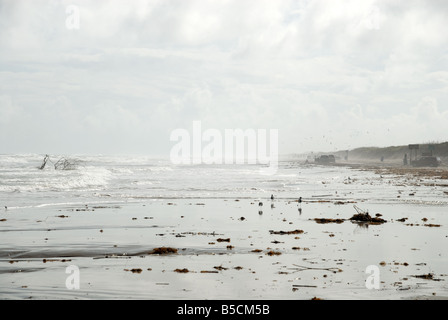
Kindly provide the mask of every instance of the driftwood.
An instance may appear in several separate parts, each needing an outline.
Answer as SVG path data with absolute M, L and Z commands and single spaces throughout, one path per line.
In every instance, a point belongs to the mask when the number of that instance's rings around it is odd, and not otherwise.
M 47 153 L 44 158 L 42 163 L 39 169 L 42 170 L 46 167 L 47 163 L 50 162 L 53 164 L 55 170 L 72 170 L 76 169 L 78 165 L 78 161 L 73 159 L 67 159 L 63 157 L 59 159 L 56 163 L 53 163 L 53 161 L 51 161 L 50 157 Z
M 43 170 L 45 167 L 47 163 L 48 160 L 49 162 L 49 155 L 46 155 L 44 158 L 42 165 L 38 168 L 41 170 Z
M 71 170 L 76 169 L 77 165 L 77 161 L 71 159 L 61 158 L 54 164 L 55 169 L 58 170 Z
M 288 268 L 291 270 L 303 271 L 306 270 L 320 270 L 329 271 L 334 273 L 338 272 L 342 272 L 342 270 L 336 267 L 323 268 L 309 267 L 292 264 L 298 268 Z

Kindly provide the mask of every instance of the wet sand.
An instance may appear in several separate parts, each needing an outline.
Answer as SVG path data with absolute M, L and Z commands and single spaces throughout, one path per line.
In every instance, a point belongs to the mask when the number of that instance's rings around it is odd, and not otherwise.
M 400 196 L 396 202 L 371 200 L 369 195 L 358 197 L 372 180 L 349 182 L 352 192 L 343 198 L 340 194 L 305 196 L 301 205 L 293 198 L 251 198 L 189 199 L 148 199 L 125 203 L 94 203 L 36 208 L 25 208 L 5 211 L 0 214 L 0 299 L 292 299 L 444 299 L 448 297 L 448 226 L 446 180 L 420 177 L 400 177 L 395 175 L 391 178 L 397 185 L 390 200 Z M 369 212 L 373 216 L 378 213 L 387 222 L 379 224 L 361 223 L 349 220 L 356 212 L 354 205 Z M 80 290 L 68 290 L 66 267 L 76 265 L 80 271 Z M 368 289 L 365 282 L 371 274 L 365 271 L 371 265 L 378 267 L 380 283 L 379 289 Z M 163 247 L 176 249 L 165 254 L 154 254 L 154 249 Z M 389 188 L 390 183 L 378 172 L 374 178 Z M 430 200 L 419 195 L 435 195 Z

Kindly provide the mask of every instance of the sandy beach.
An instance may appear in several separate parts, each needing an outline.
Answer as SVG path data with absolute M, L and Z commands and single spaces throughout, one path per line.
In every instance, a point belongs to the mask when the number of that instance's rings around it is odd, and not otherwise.
M 103 199 L 97 202 L 10 209 L 1 212 L 0 233 L 2 239 L 0 247 L 0 299 L 307 299 L 446 299 L 448 295 L 448 251 L 447 180 L 432 176 L 403 175 L 392 172 L 343 168 L 343 176 L 351 171 L 351 176 L 342 177 L 339 184 L 331 179 L 319 181 L 324 191 L 304 194 L 302 204 L 295 197 L 276 195 L 273 201 L 269 195 L 254 197 L 149 198 L 116 202 Z M 384 220 L 383 224 L 351 221 L 358 209 Z M 66 283 L 71 274 L 66 272 L 70 265 L 79 269 L 79 289 L 69 290 Z M 370 272 L 369 265 L 378 270 L 379 288 L 368 288 Z M 377 195 L 381 189 L 390 197 L 384 201 Z

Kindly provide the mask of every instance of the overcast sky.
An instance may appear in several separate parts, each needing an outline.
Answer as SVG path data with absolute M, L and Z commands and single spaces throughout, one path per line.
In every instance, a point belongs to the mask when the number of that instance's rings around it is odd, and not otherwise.
M 192 121 L 201 120 L 203 129 L 278 129 L 280 153 L 344 150 L 362 146 L 385 146 L 448 140 L 448 0 L 419 1 L 251 0 L 131 0 L 69 0 L 0 0 L 0 153 L 146 154 L 151 155 L 168 154 L 174 143 L 170 141 L 170 133 L 177 128 L 192 129 Z M 79 11 L 79 26 L 75 18 Z

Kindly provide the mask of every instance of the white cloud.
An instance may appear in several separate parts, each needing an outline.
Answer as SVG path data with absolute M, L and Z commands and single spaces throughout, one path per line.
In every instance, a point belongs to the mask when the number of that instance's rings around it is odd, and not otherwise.
M 180 127 L 189 128 L 192 120 L 202 120 L 205 126 L 212 128 L 279 128 L 281 152 L 293 152 L 374 145 L 386 145 L 444 138 L 445 132 L 440 128 L 448 110 L 448 68 L 447 44 L 444 30 L 448 16 L 447 4 L 443 1 L 348 1 L 275 1 L 137 0 L 128 3 L 118 0 L 105 2 L 88 0 L 64 1 L 42 1 L 6 0 L 1 2 L 0 19 L 0 93 L 1 133 L 17 128 L 11 119 L 19 119 L 23 137 L 40 135 L 39 125 L 56 130 L 64 127 L 63 141 L 82 139 L 83 143 L 70 143 L 74 150 L 97 150 L 102 141 L 108 141 L 102 152 L 121 150 L 138 150 L 149 144 L 160 150 L 170 150 L 169 131 Z M 80 30 L 70 30 L 65 26 L 67 5 L 80 6 Z M 9 143 L 4 139 L 5 149 L 26 151 L 37 144 L 24 139 Z M 55 148 L 60 148 L 63 142 L 53 141 Z M 108 142 L 111 136 L 116 137 L 116 144 Z M 96 146 L 87 146 L 92 140 Z

